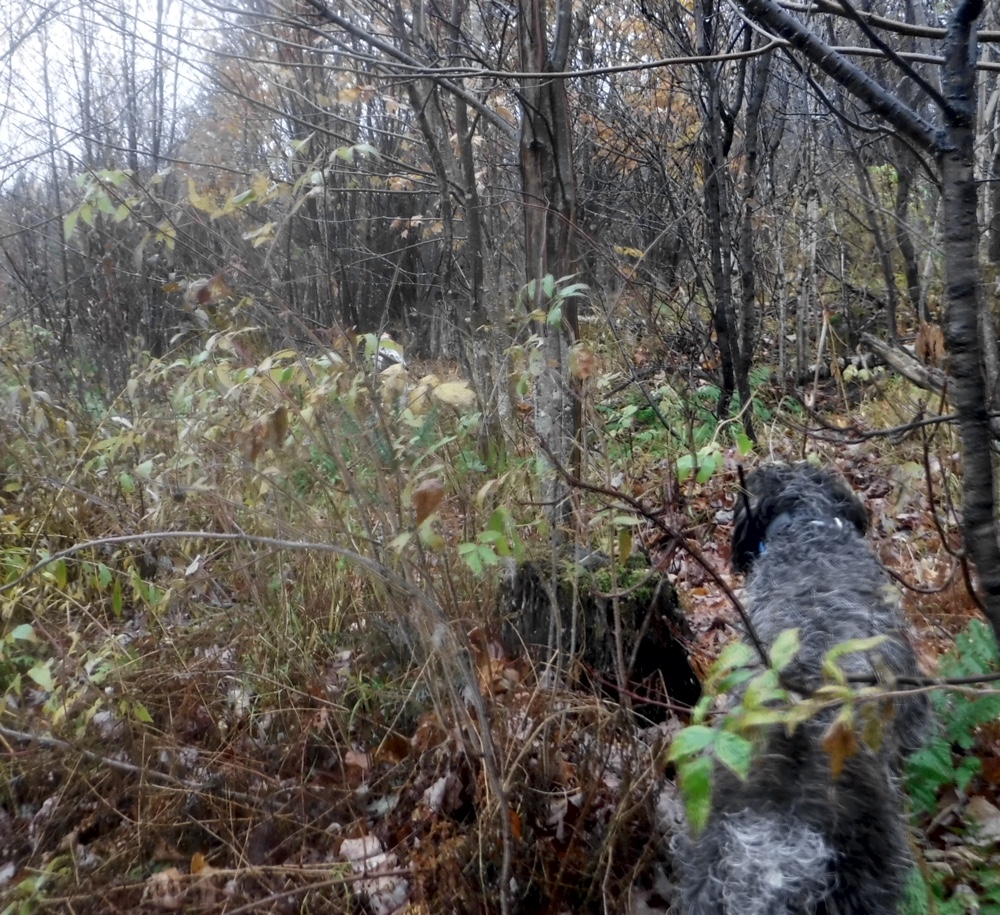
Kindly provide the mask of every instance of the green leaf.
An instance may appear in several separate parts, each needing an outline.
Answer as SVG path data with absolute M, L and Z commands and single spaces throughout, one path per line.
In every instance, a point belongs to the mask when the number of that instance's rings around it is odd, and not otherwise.
M 89 204 L 83 204 L 78 211 L 81 219 L 89 226 L 94 227 L 94 215 L 93 206 Z
M 74 210 L 64 218 L 64 235 L 67 242 L 71 240 L 75 232 L 76 226 L 80 215 L 79 210 Z
M 716 451 L 711 451 L 700 454 L 700 465 L 696 480 L 700 484 L 705 484 L 722 464 L 722 455 Z
M 979 773 L 982 767 L 982 761 L 976 757 L 968 757 L 963 759 L 957 768 L 954 781 L 956 786 L 959 790 L 964 792 L 972 778 Z
M 115 206 L 106 193 L 101 193 L 96 199 L 97 206 L 100 211 L 105 214 L 113 217 L 115 213 Z
M 714 746 L 715 758 L 732 771 L 743 781 L 748 778 L 752 754 L 753 744 L 745 738 L 737 734 L 723 730 L 717 734 Z
M 679 774 L 682 793 L 684 797 L 689 827 L 695 835 L 702 830 L 706 824 L 710 810 L 713 761 L 709 756 L 701 756 L 680 767 Z
M 915 812 L 933 813 L 937 805 L 937 796 L 940 788 L 957 783 L 959 775 L 953 764 L 953 756 L 950 744 L 942 738 L 937 737 L 911 756 L 907 764 L 907 787 Z
M 691 716 L 692 723 L 697 724 L 701 724 L 705 722 L 713 706 L 716 697 L 706 690 L 703 690 L 702 696 L 692 711 Z
M 780 687 L 778 675 L 774 670 L 767 670 L 753 678 L 743 695 L 742 700 L 745 709 L 759 709 L 779 698 L 779 694 L 784 695 L 785 691 Z
M 137 701 L 133 703 L 132 710 L 136 718 L 140 721 L 147 724 L 153 724 L 153 719 L 149 712 L 143 704 Z
M 43 662 L 39 661 L 28 671 L 28 676 L 39 686 L 46 691 L 51 693 L 54 689 L 54 683 L 51 671 L 51 660 Z
M 757 656 L 755 651 L 749 646 L 742 642 L 731 642 L 722 652 L 713 666 L 713 672 L 727 670 L 738 667 L 743 667 L 754 662 Z
M 561 297 L 566 298 L 579 296 L 580 297 L 584 297 L 590 292 L 590 288 L 587 284 L 580 282 L 564 287 L 560 292 Z
M 477 545 L 473 543 L 463 543 L 458 546 L 458 553 L 464 560 L 471 570 L 477 575 L 481 575 L 483 571 L 483 567 L 481 559 L 478 552 Z
M 797 653 L 800 647 L 799 630 L 795 628 L 782 631 L 770 649 L 769 656 L 773 669 L 780 672 L 784 669 Z
M 543 292 L 546 298 L 551 299 L 555 293 L 556 285 L 555 279 L 551 274 L 547 274 L 542 280 L 542 286 Z
M 694 725 L 683 729 L 674 738 L 671 744 L 667 759 L 671 761 L 688 758 L 701 752 L 713 743 L 718 733 L 715 729 L 701 725 Z
M 854 697 L 854 690 L 849 686 L 845 683 L 825 684 L 814 691 L 809 699 L 825 704 L 832 704 L 848 702 Z
M 937 738 L 913 755 L 908 766 L 911 773 L 919 774 L 922 780 L 934 782 L 938 785 L 948 784 L 954 776 L 956 771 L 953 762 L 953 755 L 950 747 L 944 739 Z
M 435 516 L 431 515 L 422 523 L 417 528 L 418 535 L 422 544 L 429 549 L 434 550 L 438 550 L 442 548 L 446 545 L 444 539 L 434 530 L 433 525 Z
M 24 623 L 15 627 L 11 632 L 8 637 L 11 641 L 36 641 L 36 636 L 32 624 Z
M 687 481 L 690 477 L 693 471 L 694 465 L 694 455 L 687 454 L 680 457 L 677 461 L 677 475 L 678 481 L 682 483 Z
M 711 684 L 715 691 L 721 694 L 729 692 L 738 686 L 753 678 L 757 675 L 753 669 L 742 667 L 727 672 L 711 680 Z
M 302 139 L 294 139 L 290 141 L 290 145 L 295 152 L 302 152 L 307 149 L 309 144 L 315 135 L 315 131 Z
M 823 662 L 823 671 L 826 677 L 835 683 L 846 684 L 846 675 L 837 662 L 841 658 L 848 654 L 866 652 L 878 646 L 886 640 L 885 634 L 867 638 L 847 640 L 835 646 L 826 653 Z
M 792 723 L 788 709 L 770 708 L 748 709 L 744 710 L 739 719 L 740 730 L 746 732 L 769 727 L 778 724 L 788 725 Z
M 130 170 L 114 169 L 101 169 L 99 173 L 100 177 L 105 181 L 115 187 L 121 187 L 129 178 L 131 174 Z
M 153 460 L 149 459 L 136 466 L 134 469 L 135 474 L 142 479 L 149 480 L 153 469 Z
M 828 651 L 826 655 L 827 659 L 834 662 L 846 654 L 857 652 L 867 652 L 885 642 L 887 637 L 883 635 L 865 638 L 851 639 L 838 644 Z
M 492 566 L 500 563 L 500 558 L 490 545 L 477 545 L 477 547 L 480 558 L 484 566 Z
M 367 143 L 360 143 L 362 144 L 357 144 L 353 147 L 356 152 L 363 156 L 371 157 L 376 159 L 380 159 L 380 153 L 378 149 Z
M 112 582 L 112 574 L 108 567 L 103 563 L 99 563 L 97 579 L 99 587 L 103 590 L 105 588 Z
M 524 559 L 524 546 L 519 536 L 514 518 L 506 507 L 500 506 L 493 513 L 486 528 L 489 532 L 503 535 L 498 539 L 489 541 L 484 537 L 480 538 L 485 542 L 493 542 L 497 551 L 501 556 L 506 557 L 513 555 L 514 559 L 519 562 Z
M 121 583 L 120 579 L 115 579 L 112 591 L 112 609 L 116 618 L 120 619 L 122 615 L 123 605 L 123 596 Z
M 129 496 L 135 491 L 135 484 L 131 475 L 124 471 L 119 473 L 119 484 L 124 495 Z
M 562 322 L 562 308 L 561 304 L 555 304 L 550 310 L 547 315 L 546 322 L 549 326 L 560 327 Z
M 399 553 L 406 547 L 412 538 L 412 532 L 404 532 L 399 534 L 389 542 L 388 547 L 395 552 Z

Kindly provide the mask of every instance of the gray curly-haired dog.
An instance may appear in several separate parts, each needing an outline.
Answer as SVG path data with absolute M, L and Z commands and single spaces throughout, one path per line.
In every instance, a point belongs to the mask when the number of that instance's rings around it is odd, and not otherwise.
M 745 783 L 722 766 L 716 768 L 709 824 L 698 836 L 682 837 L 675 847 L 681 907 L 687 915 L 886 915 L 896 913 L 912 862 L 898 777 L 902 758 L 920 745 L 929 718 L 925 698 L 914 695 L 878 707 L 884 728 L 879 749 L 863 745 L 845 760 L 843 771 L 835 778 L 821 740 L 838 710 L 830 709 L 788 734 L 783 726 L 771 729 Z M 839 662 L 847 674 L 916 675 L 920 673 L 896 593 L 866 539 L 868 512 L 847 485 L 829 472 L 804 465 L 768 465 L 751 474 L 736 504 L 732 562 L 737 571 L 749 573 L 746 591 L 750 621 L 763 644 L 770 649 L 780 632 L 797 626 L 802 647 L 782 676 L 807 692 L 821 685 L 823 658 L 830 649 L 846 640 L 882 636 L 886 637 L 873 651 L 845 655 Z

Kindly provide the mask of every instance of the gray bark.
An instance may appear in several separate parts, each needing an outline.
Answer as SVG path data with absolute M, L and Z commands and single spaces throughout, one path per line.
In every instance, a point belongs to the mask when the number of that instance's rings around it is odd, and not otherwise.
M 977 190 L 974 172 L 973 131 L 975 120 L 975 38 L 972 26 L 982 11 L 983 0 L 962 0 L 952 15 L 945 41 L 945 68 L 942 87 L 950 108 L 945 113 L 945 142 L 939 152 L 943 194 L 945 262 L 948 304 L 945 334 L 952 370 L 951 396 L 958 413 L 964 460 L 962 528 L 966 548 L 976 565 L 985 608 L 1000 644 L 1000 547 L 997 540 L 995 516 L 995 484 L 987 403 L 987 394 L 979 333 L 982 292 L 978 245 Z

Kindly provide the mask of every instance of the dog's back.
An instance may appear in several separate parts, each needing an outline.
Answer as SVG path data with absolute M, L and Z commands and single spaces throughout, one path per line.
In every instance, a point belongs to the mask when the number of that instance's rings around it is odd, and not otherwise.
M 837 710 L 827 711 L 788 734 L 783 727 L 772 729 L 746 783 L 721 766 L 715 770 L 711 816 L 703 834 L 681 840 L 676 848 L 682 906 L 689 915 L 890 915 L 895 912 L 912 862 L 903 819 L 902 798 L 897 779 L 901 757 L 920 745 L 928 713 L 923 697 L 911 697 L 883 709 L 886 724 L 880 749 L 863 746 L 845 760 L 843 772 L 835 779 L 822 740 Z M 799 628 L 800 650 L 783 675 L 806 691 L 820 686 L 825 653 L 846 640 L 882 635 L 886 639 L 872 652 L 845 656 L 840 663 L 850 673 L 919 674 L 900 606 L 882 568 L 866 542 L 867 512 L 848 487 L 830 474 L 804 466 L 773 465 L 749 476 L 746 495 L 738 497 L 733 539 L 733 567 L 747 573 L 748 613 L 759 638 L 769 648 L 782 630 Z

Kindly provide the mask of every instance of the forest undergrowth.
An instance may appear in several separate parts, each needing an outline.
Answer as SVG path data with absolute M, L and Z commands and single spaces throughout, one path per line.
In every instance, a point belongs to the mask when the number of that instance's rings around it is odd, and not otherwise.
M 533 437 L 531 397 L 517 398 L 502 442 L 484 440 L 473 393 L 454 365 L 410 366 L 409 381 L 371 371 L 373 338 L 354 350 L 258 352 L 253 332 L 225 332 L 176 358 L 144 361 L 109 407 L 87 398 L 57 398 L 24 375 L 10 346 L 0 380 L 8 404 L 0 447 L 0 615 L 2 790 L 0 797 L 0 912 L 501 912 L 664 912 L 669 904 L 671 836 L 683 820 L 667 749 L 687 718 L 673 705 L 654 723 L 592 690 L 512 653 L 503 639 L 499 584 L 507 565 L 547 554 L 550 534 L 536 495 L 545 466 Z M 771 458 L 835 463 L 864 498 L 872 514 L 875 547 L 901 586 L 927 673 L 964 677 L 990 669 L 989 636 L 977 620 L 958 556 L 956 444 L 946 429 L 866 438 L 859 431 L 898 426 L 915 413 L 919 393 L 894 379 L 836 379 L 806 408 L 760 374 L 755 380 L 758 444 L 712 418 L 712 386 L 688 387 L 669 369 L 646 374 L 642 396 L 597 351 L 584 365 L 586 452 L 573 539 L 623 564 L 642 551 L 675 584 L 691 626 L 690 657 L 704 675 L 734 635 L 737 615 L 712 570 L 739 590 L 728 566 L 728 536 L 739 466 Z M 910 912 L 963 912 L 1000 906 L 998 696 L 972 687 L 934 693 L 941 729 L 913 764 L 909 782 L 922 874 L 915 876 Z

